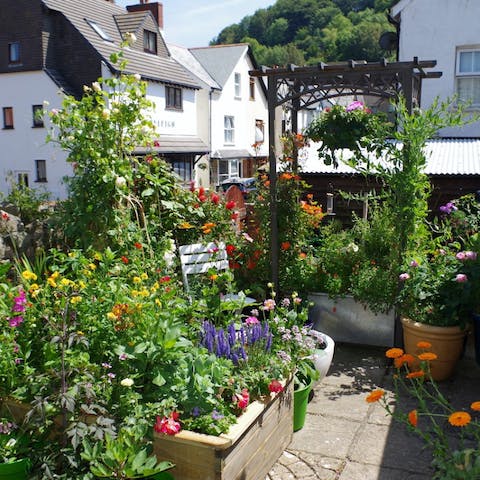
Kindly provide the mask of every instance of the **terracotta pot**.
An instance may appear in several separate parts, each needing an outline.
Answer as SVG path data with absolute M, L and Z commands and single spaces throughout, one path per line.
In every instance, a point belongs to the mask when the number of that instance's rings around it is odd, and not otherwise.
M 453 374 L 457 363 L 462 353 L 465 339 L 467 331 L 457 326 L 446 327 L 429 325 L 414 321 L 406 318 L 402 318 L 404 344 L 405 352 L 413 355 L 417 355 L 425 350 L 417 348 L 417 343 L 421 341 L 427 341 L 431 343 L 432 348 L 428 350 L 436 354 L 438 358 L 430 362 L 431 376 L 434 381 L 441 381 L 450 378 Z

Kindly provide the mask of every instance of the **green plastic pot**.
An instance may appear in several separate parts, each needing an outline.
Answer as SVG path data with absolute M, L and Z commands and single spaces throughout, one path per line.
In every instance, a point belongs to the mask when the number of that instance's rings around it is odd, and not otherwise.
M 28 480 L 28 472 L 30 464 L 28 459 L 23 459 L 15 461 L 6 463 L 0 463 L 0 480 Z
M 149 477 L 149 479 L 154 480 L 175 480 L 173 476 L 168 472 L 161 472 L 151 477 Z
M 304 426 L 306 415 L 309 396 L 313 384 L 313 380 L 309 378 L 309 383 L 305 386 L 294 390 L 294 409 L 293 430 L 296 431 L 300 430 Z

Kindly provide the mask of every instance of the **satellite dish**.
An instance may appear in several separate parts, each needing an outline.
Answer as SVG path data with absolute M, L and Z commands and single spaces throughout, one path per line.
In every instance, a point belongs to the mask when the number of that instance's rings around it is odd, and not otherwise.
M 384 50 L 389 51 L 396 50 L 398 45 L 398 38 L 396 32 L 388 31 L 389 32 L 385 32 L 380 36 L 379 43 L 380 47 Z

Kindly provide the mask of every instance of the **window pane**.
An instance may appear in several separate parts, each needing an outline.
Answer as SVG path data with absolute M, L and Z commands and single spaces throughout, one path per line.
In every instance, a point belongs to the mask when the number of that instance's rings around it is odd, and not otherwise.
M 470 101 L 474 104 L 480 104 L 480 77 L 476 78 L 468 77 L 461 77 L 457 79 L 457 90 L 458 96 L 460 101 L 465 102 Z
M 18 63 L 20 60 L 20 46 L 18 42 L 14 42 L 16 43 L 10 43 L 9 46 L 9 62 L 12 63 Z
M 228 161 L 226 160 L 219 160 L 219 171 L 220 175 L 223 175 L 228 177 L 229 170 L 228 167 Z
M 12 128 L 14 127 L 13 118 L 13 108 L 11 107 L 5 107 L 3 108 L 4 128 Z
M 473 52 L 461 52 L 460 55 L 460 59 L 459 72 L 463 73 L 466 72 L 471 72 L 472 70 L 473 56 Z
M 47 181 L 46 168 L 46 161 L 44 160 L 37 160 L 35 161 L 36 165 L 36 174 L 37 176 L 36 181 L 39 182 L 45 182 Z
M 44 126 L 43 117 L 43 106 L 41 105 L 34 105 L 32 106 L 33 120 L 33 126 L 36 127 L 42 127 Z
M 239 176 L 239 161 L 235 159 L 236 160 L 230 160 L 230 172 L 229 172 L 231 177 L 235 177 Z

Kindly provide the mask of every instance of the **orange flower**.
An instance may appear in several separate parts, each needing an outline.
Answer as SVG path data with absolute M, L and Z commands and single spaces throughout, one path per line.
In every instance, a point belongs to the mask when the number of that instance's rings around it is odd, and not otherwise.
M 410 379 L 414 378 L 418 378 L 423 377 L 425 376 L 425 372 L 422 370 L 419 370 L 411 372 L 406 375 L 406 378 Z
M 438 358 L 436 354 L 432 352 L 425 352 L 420 354 L 419 353 L 418 358 L 421 360 L 430 361 L 434 360 Z
M 307 258 L 307 254 L 304 252 L 300 252 L 299 254 L 299 258 L 303 259 Z
M 380 389 L 379 389 L 372 391 L 366 398 L 366 402 L 371 403 L 377 402 L 378 401 L 382 398 L 385 393 L 384 390 Z
M 480 411 L 480 401 L 476 401 L 472 403 L 470 408 L 475 411 Z
M 471 421 L 471 417 L 469 413 L 460 411 L 458 411 L 451 414 L 448 419 L 449 423 L 453 426 L 455 426 L 462 427 L 467 425 Z
M 290 180 L 295 177 L 294 176 L 293 174 L 289 172 L 285 172 L 280 175 L 280 179 L 285 180 Z
M 431 343 L 426 341 L 420 341 L 417 343 L 417 347 L 423 349 L 428 349 L 432 347 Z
M 291 243 L 287 241 L 281 243 L 281 250 L 285 251 L 289 249 L 290 249 L 291 245 Z
M 413 410 L 408 413 L 408 420 L 410 424 L 414 427 L 417 427 L 418 419 L 417 410 Z
M 405 364 L 406 364 L 410 367 L 412 366 L 415 360 L 415 358 L 410 354 L 404 354 L 400 357 L 398 357 L 394 359 L 394 364 L 396 368 L 400 368 Z
M 403 349 L 399 348 L 389 348 L 391 349 L 387 350 L 385 354 L 387 358 L 398 358 L 405 354 L 404 353 Z

